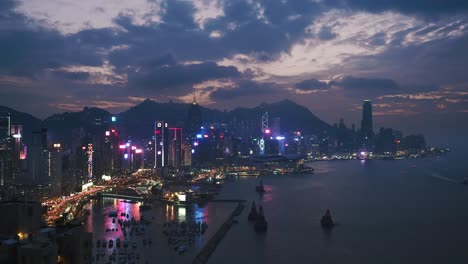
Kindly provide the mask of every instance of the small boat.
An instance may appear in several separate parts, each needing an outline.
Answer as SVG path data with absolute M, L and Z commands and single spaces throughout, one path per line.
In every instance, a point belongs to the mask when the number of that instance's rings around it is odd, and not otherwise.
M 248 220 L 251 221 L 255 221 L 258 215 L 256 207 L 254 200 L 252 203 L 251 210 L 248 216 Z
M 327 208 L 326 214 L 322 216 L 321 221 L 321 223 L 322 227 L 327 228 L 332 228 L 335 224 L 332 218 L 330 211 Z
M 117 217 L 118 215 L 117 211 L 110 211 L 109 213 L 109 217 Z
M 139 208 L 141 211 L 149 210 L 153 208 L 149 205 L 140 205 Z
M 259 212 L 254 225 L 254 230 L 259 233 L 262 233 L 267 231 L 268 225 L 264 215 L 263 208 L 262 206 L 259 206 Z
M 262 193 L 265 192 L 263 182 L 264 181 L 260 181 L 259 185 L 256 186 L 256 192 Z

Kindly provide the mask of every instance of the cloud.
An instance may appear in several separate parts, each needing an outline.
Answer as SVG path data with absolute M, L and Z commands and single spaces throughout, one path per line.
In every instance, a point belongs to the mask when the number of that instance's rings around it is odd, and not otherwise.
M 309 79 L 296 83 L 294 86 L 294 88 L 304 91 L 317 90 L 321 90 L 326 89 L 328 88 L 328 84 L 325 82 L 320 81 L 316 79 Z
M 333 32 L 331 27 L 326 26 L 322 26 L 318 34 L 318 37 L 323 40 L 329 40 L 334 39 L 337 35 L 337 34 Z
M 56 77 L 70 80 L 77 81 L 82 81 L 86 80 L 91 76 L 89 72 L 72 72 L 60 70 L 56 71 L 55 70 L 54 74 Z
M 232 66 L 220 66 L 213 62 L 207 62 L 184 65 L 185 64 L 174 64 L 173 60 L 162 57 L 169 61 L 169 64 L 160 64 L 165 60 L 157 59 L 156 65 L 150 63 L 145 65 L 152 65 L 153 67 L 148 66 L 128 73 L 129 77 L 129 86 L 149 89 L 160 93 L 164 91 L 173 95 L 190 92 L 190 89 L 196 84 L 209 80 L 231 78 L 236 78 L 240 76 L 239 70 Z
M 249 80 L 241 80 L 234 86 L 219 88 L 210 94 L 210 98 L 214 100 L 218 100 L 222 101 L 235 99 L 235 98 L 239 97 L 254 96 L 265 95 L 279 92 L 281 89 L 277 84 L 273 83 L 261 83 Z
M 390 79 L 380 78 L 362 78 L 350 76 L 346 76 L 342 78 L 331 82 L 331 85 L 334 85 L 342 87 L 345 89 L 375 89 L 393 90 L 399 88 L 398 84 L 394 81 Z
M 332 6 L 339 7 L 346 7 L 358 10 L 364 10 L 370 12 L 376 12 L 395 11 L 407 14 L 414 14 L 432 18 L 446 14 L 460 13 L 468 11 L 468 2 L 463 0 L 432 0 L 429 2 L 426 0 L 413 0 L 409 1 L 405 0 L 389 0 L 385 1 L 363 0 L 346 0 L 344 1 L 330 1 Z M 341 3 L 337 5 L 336 3 Z

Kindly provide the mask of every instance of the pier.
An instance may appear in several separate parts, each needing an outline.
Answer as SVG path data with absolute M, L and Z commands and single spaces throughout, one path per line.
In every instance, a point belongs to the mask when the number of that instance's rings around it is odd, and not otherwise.
M 234 218 L 242 213 L 245 206 L 245 200 L 213 200 L 212 202 L 238 202 L 237 206 L 218 230 L 207 242 L 194 259 L 192 263 L 195 264 L 202 264 L 207 263 L 209 258 L 223 238 L 229 230 L 233 223 Z

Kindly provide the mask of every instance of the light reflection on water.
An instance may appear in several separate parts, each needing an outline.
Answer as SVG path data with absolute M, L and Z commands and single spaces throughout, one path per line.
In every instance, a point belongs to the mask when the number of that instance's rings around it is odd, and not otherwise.
M 155 258 L 162 261 L 159 263 L 190 263 L 207 240 L 212 236 L 225 220 L 235 207 L 235 203 L 208 203 L 202 207 L 195 205 L 187 205 L 183 206 L 171 205 L 152 205 L 153 209 L 140 212 L 139 203 L 127 203 L 116 199 L 105 198 L 105 199 L 92 201 L 88 206 L 91 212 L 85 227 L 87 231 L 93 233 L 93 256 L 99 250 L 107 253 L 106 262 L 101 257 L 102 262 L 98 263 L 106 263 L 109 255 L 114 251 L 124 250 L 121 248 L 117 250 L 115 241 L 119 238 L 122 242 L 126 240 L 130 241 L 129 250 L 141 255 L 140 263 L 154 263 Z M 169 245 L 166 236 L 163 235 L 163 224 L 172 221 L 180 222 L 187 221 L 198 221 L 208 223 L 208 228 L 204 235 L 196 236 L 194 243 L 182 256 L 174 251 L 174 245 Z M 152 221 L 150 225 L 144 226 L 145 230 L 141 235 L 136 235 L 124 237 L 122 231 L 118 223 L 118 219 L 127 219 L 126 214 L 130 215 L 128 219 L 134 218 L 139 221 L 142 215 L 144 219 Z M 96 248 L 96 240 L 113 240 L 115 245 L 111 248 L 107 247 L 104 250 L 102 247 Z M 115 223 L 112 223 L 112 218 L 108 215 L 110 211 L 118 211 Z M 152 239 L 152 246 L 148 244 L 144 245 L 143 240 L 147 240 Z M 133 243 L 137 243 L 137 249 L 132 248 Z M 114 229 L 119 231 L 110 231 L 106 232 L 106 229 Z M 124 217 L 120 216 L 122 212 L 126 213 Z

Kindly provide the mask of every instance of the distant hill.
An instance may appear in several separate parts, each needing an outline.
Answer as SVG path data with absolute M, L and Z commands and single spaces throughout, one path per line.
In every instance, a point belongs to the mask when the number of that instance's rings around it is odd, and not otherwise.
M 318 118 L 308 109 L 290 100 L 284 100 L 279 102 L 268 104 L 264 103 L 254 108 L 237 108 L 231 111 L 222 111 L 202 107 L 203 123 L 221 122 L 229 124 L 238 124 L 242 121 L 260 126 L 262 113 L 269 112 L 270 122 L 276 117 L 280 118 L 282 132 L 299 130 L 306 134 L 320 134 L 331 131 L 331 126 Z M 108 128 L 111 121 L 112 114 L 105 110 L 98 108 L 85 108 L 78 112 L 67 112 L 53 115 L 42 121 L 30 115 L 0 106 L 0 110 L 6 108 L 12 115 L 12 119 L 28 128 L 37 129 L 43 127 L 48 128 L 50 137 L 54 139 L 67 142 L 71 140 L 73 129 L 82 127 L 86 131 L 91 134 L 99 133 Z M 119 129 L 122 134 L 134 138 L 144 138 L 151 137 L 154 129 L 154 122 L 160 120 L 167 121 L 172 127 L 182 127 L 187 119 L 187 115 L 190 104 L 169 102 L 161 103 L 147 99 L 141 103 L 132 107 L 127 110 L 116 115 Z
M 274 118 L 280 117 L 280 124 L 282 132 L 297 130 L 299 130 L 306 134 L 320 134 L 331 129 L 331 126 L 317 117 L 308 109 L 290 100 L 285 100 L 269 104 L 264 103 L 254 108 L 238 108 L 228 113 L 230 116 L 239 120 L 249 120 L 261 122 L 261 117 L 265 112 L 269 112 L 270 126 L 271 126 Z
M 42 124 L 41 120 L 27 113 L 17 111 L 13 109 L 4 106 L 0 106 L 0 113 L 10 113 L 10 118 L 12 126 L 13 125 L 23 125 L 23 132 L 24 142 L 29 143 L 31 139 L 32 132 L 41 128 Z
M 107 129 L 111 121 L 112 114 L 105 110 L 96 107 L 91 108 L 85 107 L 82 111 L 76 112 L 67 112 L 59 114 L 55 114 L 45 119 L 42 123 L 42 127 L 48 128 L 49 137 L 60 141 L 70 142 L 72 135 L 72 131 L 75 129 L 82 128 L 90 134 L 95 134 L 104 130 Z

